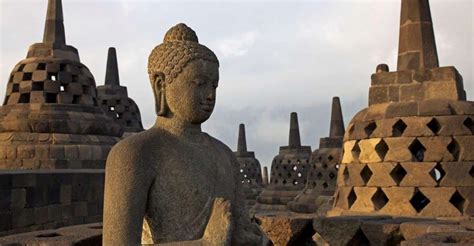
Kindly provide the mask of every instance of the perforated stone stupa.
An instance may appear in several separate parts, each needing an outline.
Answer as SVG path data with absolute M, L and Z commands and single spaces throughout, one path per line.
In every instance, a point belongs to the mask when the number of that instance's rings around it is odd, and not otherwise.
M 369 94 L 369 107 L 362 110 L 352 119 L 345 134 L 343 147 L 344 153 L 339 173 L 335 207 L 329 214 L 363 214 L 378 215 L 444 217 L 473 216 L 474 211 L 474 102 L 466 101 L 462 77 L 454 67 L 439 67 L 430 9 L 428 0 L 402 0 L 398 62 L 397 72 L 389 72 L 387 65 L 378 65 L 376 73 L 372 75 L 372 82 Z
M 27 58 L 21 61 L 14 67 L 8 80 L 6 95 L 3 105 L 0 109 L 0 169 L 53 169 L 76 168 L 103 168 L 110 148 L 122 134 L 122 128 L 105 115 L 98 106 L 96 87 L 93 76 L 87 67 L 81 63 L 76 48 L 66 44 L 63 22 L 62 5 L 60 0 L 49 0 L 43 42 L 31 45 L 28 51 Z
M 255 203 L 256 198 L 262 190 L 262 179 L 261 166 L 259 161 L 255 157 L 255 153 L 252 151 L 248 151 L 246 142 L 245 125 L 240 123 L 239 128 L 238 143 L 237 150 L 235 154 L 240 165 L 240 178 L 243 185 L 246 202 L 247 205 L 250 209 Z
M 119 73 L 118 69 L 116 49 L 112 47 L 108 49 L 107 67 L 105 80 L 105 84 L 97 87 L 99 105 L 105 113 L 117 123 L 123 127 L 124 131 L 124 137 L 137 132 L 143 131 L 143 128 L 139 109 L 134 100 L 128 97 L 127 87 L 120 85 Z
M 291 116 L 289 138 L 289 145 L 280 147 L 279 155 L 275 156 L 272 162 L 270 183 L 260 194 L 257 198 L 257 203 L 253 209 L 258 213 L 288 212 L 286 204 L 293 200 L 297 194 L 305 188 L 307 174 L 309 167 L 309 162 L 311 155 L 311 150 L 310 146 L 301 146 L 300 135 L 298 123 L 297 114 L 293 112 Z
M 332 110 L 331 115 L 329 137 L 321 138 L 318 150 L 312 152 L 307 179 L 307 183 L 305 188 L 293 201 L 288 204 L 289 209 L 295 212 L 304 213 L 316 213 L 319 208 L 323 208 L 327 211 L 331 198 L 335 191 L 336 185 L 336 181 L 342 150 L 342 140 L 344 133 L 344 125 L 340 101 L 338 97 L 334 97 L 332 101 Z

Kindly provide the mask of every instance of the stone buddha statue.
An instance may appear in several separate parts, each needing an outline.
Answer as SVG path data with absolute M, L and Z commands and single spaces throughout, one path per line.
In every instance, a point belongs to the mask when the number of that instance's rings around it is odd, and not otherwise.
M 246 210 L 239 177 L 239 165 L 232 151 L 220 141 L 201 131 L 201 124 L 211 116 L 215 105 L 219 74 L 219 61 L 211 50 L 200 44 L 194 31 L 184 24 L 178 24 L 170 29 L 165 35 L 163 43 L 154 48 L 149 57 L 148 71 L 152 88 L 154 92 L 157 118 L 156 123 L 152 128 L 123 140 L 113 147 L 107 161 L 106 168 L 103 245 L 134 245 L 142 243 L 147 244 L 198 245 L 262 245 L 267 240 L 256 224 L 252 223 Z

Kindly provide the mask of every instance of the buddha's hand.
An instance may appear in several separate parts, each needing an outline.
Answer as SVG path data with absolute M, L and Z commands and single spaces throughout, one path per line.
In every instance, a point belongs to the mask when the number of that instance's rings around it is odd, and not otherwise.
M 214 201 L 212 212 L 209 219 L 204 235 L 202 239 L 205 245 L 230 245 L 232 230 L 232 223 L 231 202 L 222 198 L 216 198 Z

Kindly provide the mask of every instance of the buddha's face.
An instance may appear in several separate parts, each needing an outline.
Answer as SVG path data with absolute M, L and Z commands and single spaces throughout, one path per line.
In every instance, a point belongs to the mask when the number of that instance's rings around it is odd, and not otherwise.
M 189 62 L 178 76 L 170 83 L 165 85 L 165 97 L 169 112 L 171 116 L 187 123 L 196 124 L 202 123 L 210 117 L 214 109 L 216 98 L 216 89 L 218 85 L 219 76 L 218 65 L 215 63 L 200 59 Z

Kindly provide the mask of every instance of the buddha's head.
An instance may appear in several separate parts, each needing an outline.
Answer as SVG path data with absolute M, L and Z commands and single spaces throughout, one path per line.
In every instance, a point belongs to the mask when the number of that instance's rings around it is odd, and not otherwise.
M 204 45 L 199 44 L 198 39 L 194 31 L 186 25 L 181 23 L 171 28 L 165 35 L 163 43 L 154 48 L 149 57 L 148 66 L 148 73 L 155 97 L 156 112 L 158 116 L 173 118 L 188 123 L 195 124 L 199 124 L 207 120 L 210 116 L 214 108 L 219 77 L 219 63 L 217 58 L 213 52 Z

